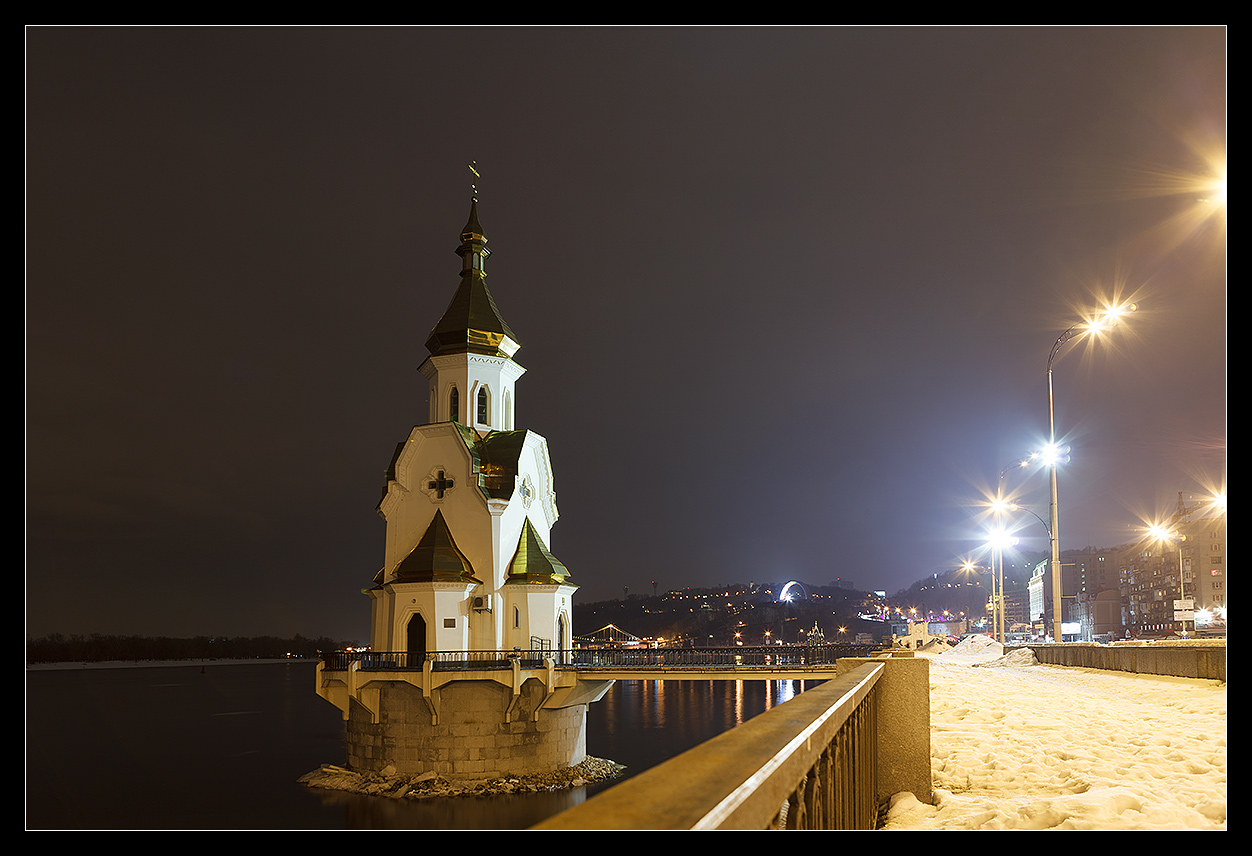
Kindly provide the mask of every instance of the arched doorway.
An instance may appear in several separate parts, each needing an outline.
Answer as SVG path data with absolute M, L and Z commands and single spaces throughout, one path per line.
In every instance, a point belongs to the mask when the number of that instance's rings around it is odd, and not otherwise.
M 410 668 L 421 668 L 426 658 L 426 623 L 420 613 L 415 613 L 408 622 L 406 632 L 407 637 L 406 644 L 406 650 L 408 654 L 408 664 Z
M 556 642 L 557 654 L 557 661 L 561 663 L 565 663 L 566 637 L 564 615 L 559 615 L 557 622 L 557 637 Z

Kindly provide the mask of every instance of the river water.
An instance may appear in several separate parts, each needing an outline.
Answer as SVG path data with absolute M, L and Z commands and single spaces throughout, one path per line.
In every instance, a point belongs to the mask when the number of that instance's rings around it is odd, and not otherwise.
M 396 800 L 313 790 L 295 781 L 323 763 L 344 763 L 343 728 L 339 711 L 314 693 L 315 664 L 303 662 L 152 667 L 30 670 L 26 674 L 26 827 L 30 829 L 523 829 L 584 800 L 611 783 L 553 793 L 433 800 Z M 605 698 L 588 708 L 587 752 L 626 765 L 625 777 L 639 773 L 802 692 L 799 681 L 632 681 L 615 683 Z

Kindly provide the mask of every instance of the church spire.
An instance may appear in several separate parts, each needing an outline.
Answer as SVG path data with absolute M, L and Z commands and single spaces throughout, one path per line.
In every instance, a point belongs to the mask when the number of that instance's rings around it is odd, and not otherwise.
M 469 217 L 461 234 L 461 243 L 456 251 L 463 259 L 460 285 L 443 316 L 432 331 L 426 345 L 431 354 L 474 353 L 512 357 L 519 347 L 511 329 L 502 317 L 486 284 L 485 259 L 490 253 L 486 246 L 487 239 L 478 218 L 476 182 L 472 187 L 472 197 Z M 476 178 L 480 176 L 472 162 L 469 168 Z
M 477 190 L 476 181 L 471 183 L 471 208 L 469 218 L 461 234 L 461 244 L 456 252 L 463 257 L 462 277 L 474 270 L 482 272 L 481 276 L 485 277 L 484 262 L 486 257 L 490 255 L 490 250 L 486 248 L 487 239 L 478 220 L 477 211 Z M 480 176 L 476 168 L 476 162 L 471 162 L 469 168 L 476 180 Z

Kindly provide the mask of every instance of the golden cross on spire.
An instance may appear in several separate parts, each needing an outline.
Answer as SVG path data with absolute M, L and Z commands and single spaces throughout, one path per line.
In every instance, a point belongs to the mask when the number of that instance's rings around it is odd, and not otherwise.
M 477 202 L 476 180 L 481 177 L 476 168 L 476 161 L 471 161 L 468 167 L 475 179 L 471 184 L 472 195 L 473 201 Z

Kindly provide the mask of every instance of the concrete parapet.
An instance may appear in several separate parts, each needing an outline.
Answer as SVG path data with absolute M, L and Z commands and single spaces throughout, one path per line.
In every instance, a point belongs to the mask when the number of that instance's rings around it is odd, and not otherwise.
M 876 761 L 876 729 L 870 729 L 882 707 L 877 701 L 886 664 L 877 659 L 862 668 L 832 678 L 784 703 L 625 781 L 535 826 L 539 830 L 644 829 L 722 830 L 803 829 L 872 829 L 875 807 L 880 804 L 871 785 L 881 767 Z
M 881 663 L 887 668 L 878 686 L 878 799 L 881 803 L 895 793 L 912 792 L 920 802 L 933 803 L 932 778 L 930 760 L 930 728 L 929 660 L 922 658 L 899 657 L 893 652 L 890 658 L 840 658 L 836 664 L 840 675 L 866 663 Z
M 1165 675 L 1226 681 L 1227 650 L 1225 644 L 1198 644 L 1186 642 L 1154 642 L 1148 643 L 1105 645 L 1094 643 L 1045 643 L 1016 646 L 1030 649 L 1040 663 L 1147 674 Z

